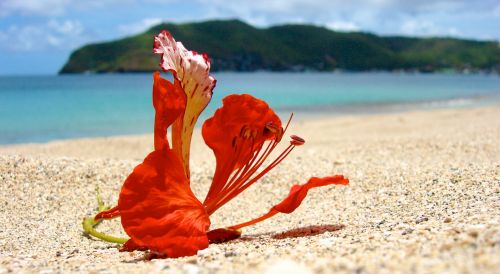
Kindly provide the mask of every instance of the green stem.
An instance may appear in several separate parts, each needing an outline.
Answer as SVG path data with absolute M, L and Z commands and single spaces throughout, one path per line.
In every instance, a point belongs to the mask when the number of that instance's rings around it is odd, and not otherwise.
M 97 185 L 96 187 L 96 195 L 98 206 L 98 212 L 101 212 L 108 209 L 110 208 L 106 206 L 105 205 L 103 201 L 101 196 L 99 187 Z
M 95 221 L 94 217 L 84 217 L 82 223 L 83 228 L 85 234 L 98 238 L 107 242 L 123 244 L 130 239 L 117 237 L 100 232 L 95 229 L 95 228 L 102 220 Z M 98 207 L 98 212 L 101 212 L 110 208 L 104 205 L 104 203 L 100 194 L 99 188 L 96 186 L 96 192 Z
M 107 242 L 122 244 L 123 244 L 129 240 L 127 238 L 123 238 L 117 237 L 100 232 L 95 229 L 95 225 L 96 226 L 101 222 L 99 221 L 95 221 L 93 217 L 84 217 L 83 220 L 82 225 L 85 233 L 94 237 L 98 238 Z

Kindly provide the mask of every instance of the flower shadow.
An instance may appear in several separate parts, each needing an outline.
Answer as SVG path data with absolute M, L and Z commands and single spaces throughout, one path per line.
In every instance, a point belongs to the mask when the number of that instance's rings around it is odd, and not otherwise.
M 332 232 L 340 230 L 346 227 L 344 224 L 334 224 L 336 225 L 328 224 L 323 225 L 313 225 L 302 227 L 297 228 L 273 234 L 274 233 L 267 233 L 248 235 L 242 237 L 237 240 L 240 241 L 250 241 L 257 240 L 264 236 L 265 237 L 267 236 L 273 239 L 282 240 L 280 239 L 294 238 L 314 236 L 328 232 Z
M 329 232 L 337 231 L 346 227 L 342 224 L 337 224 L 335 225 L 314 225 L 303 227 L 293 229 L 272 235 L 271 238 L 276 239 L 284 239 L 291 238 L 306 237 L 313 236 Z
M 344 224 L 337 224 L 333 225 L 329 224 L 323 225 L 313 225 L 302 227 L 297 228 L 273 234 L 274 233 L 269 233 L 255 234 L 241 237 L 235 241 L 253 241 L 261 239 L 262 236 L 266 237 L 267 236 L 273 239 L 280 240 L 290 238 L 294 238 L 314 236 L 328 232 L 338 231 L 346 227 Z M 143 256 L 129 260 L 121 261 L 124 263 L 136 263 L 142 261 L 148 261 L 154 259 L 160 259 L 166 257 L 153 252 L 146 252 Z M 233 241 L 228 241 L 226 243 L 230 243 Z M 223 244 L 221 243 L 213 243 L 216 244 Z

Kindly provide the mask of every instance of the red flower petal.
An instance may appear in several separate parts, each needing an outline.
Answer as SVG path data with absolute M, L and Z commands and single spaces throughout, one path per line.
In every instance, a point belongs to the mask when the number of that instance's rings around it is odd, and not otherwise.
M 157 150 L 168 148 L 167 133 L 167 129 L 184 111 L 186 107 L 186 96 L 180 85 L 179 81 L 174 80 L 174 84 L 165 79 L 161 78 L 159 72 L 154 72 L 153 77 L 154 81 L 153 86 L 153 104 L 156 112 L 155 115 L 154 140 L 155 148 Z
M 174 123 L 172 131 L 172 145 L 174 152 L 183 160 L 184 170 L 189 179 L 189 156 L 192 133 L 198 118 L 201 113 L 210 101 L 212 96 L 212 91 L 217 81 L 209 75 L 210 63 L 207 54 L 199 54 L 193 51 L 188 51 L 181 43 L 174 40 L 170 33 L 166 31 L 163 31 L 155 37 L 154 48 L 154 52 L 161 55 L 161 66 L 164 71 L 170 71 L 179 82 L 181 87 L 185 93 L 187 101 L 185 113 Z
M 181 162 L 171 150 L 166 149 L 155 151 L 148 155 L 142 164 L 138 165 L 125 181 L 121 191 L 118 204 L 120 211 L 122 225 L 132 241 L 130 245 L 143 248 L 147 248 L 152 251 L 165 254 L 169 257 L 176 257 L 194 255 L 198 250 L 206 248 L 208 244 L 207 232 L 210 222 L 203 206 L 196 198 L 189 187 L 189 183 L 183 171 Z
M 251 159 L 262 147 L 263 143 L 267 140 L 275 138 L 277 135 L 282 133 L 281 121 L 267 103 L 263 101 L 246 94 L 241 95 L 229 95 L 223 99 L 223 106 L 216 111 L 213 117 L 206 120 L 202 128 L 202 132 L 205 142 L 214 152 L 216 159 L 216 169 L 212 184 L 205 200 L 204 204 L 207 205 L 208 200 L 221 191 L 221 190 L 228 181 L 229 177 L 234 170 L 247 164 Z
M 104 211 L 99 212 L 94 218 L 95 221 L 97 221 L 101 219 L 111 219 L 120 216 L 120 214 L 118 206 L 116 206 L 114 207 Z
M 348 179 L 341 175 L 334 176 L 326 177 L 321 178 L 315 177 L 310 178 L 307 183 L 300 185 L 293 185 L 287 197 L 277 205 L 273 206 L 269 212 L 256 219 L 230 227 L 230 228 L 234 229 L 238 229 L 260 222 L 273 216 L 278 213 L 284 213 L 288 214 L 293 212 L 301 203 L 304 199 L 311 188 L 319 187 L 334 184 L 348 185 L 349 181 Z
M 221 151 L 232 151 L 234 147 L 233 139 L 243 137 L 243 135 L 247 137 L 253 137 L 254 140 L 261 143 L 268 139 L 274 138 L 275 135 L 265 126 L 271 124 L 277 129 L 281 128 L 281 120 L 274 112 L 265 101 L 256 98 L 247 94 L 238 95 L 234 94 L 225 97 L 222 101 L 223 105 L 221 108 L 217 109 L 213 116 L 205 121 L 202 128 L 202 133 L 206 143 L 214 152 L 219 157 Z
M 335 184 L 347 185 L 349 183 L 348 179 L 341 175 L 336 176 L 324 177 L 323 178 L 313 177 L 308 180 L 308 182 L 302 185 L 293 185 L 287 197 L 281 202 L 273 207 L 273 209 L 279 212 L 284 213 L 292 213 L 301 203 L 306 196 L 309 190 L 312 188 Z

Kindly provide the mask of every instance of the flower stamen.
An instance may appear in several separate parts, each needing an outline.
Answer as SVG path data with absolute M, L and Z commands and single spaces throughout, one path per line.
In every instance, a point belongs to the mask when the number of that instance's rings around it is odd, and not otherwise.
M 306 141 L 302 138 L 296 135 L 292 135 L 290 136 L 292 140 L 290 141 L 292 145 L 299 146 L 303 145 L 305 142 Z
M 264 150 L 262 152 L 262 146 L 255 153 L 248 163 L 238 169 L 219 192 L 215 196 L 215 197 L 207 202 L 207 199 L 205 202 L 206 210 L 209 215 L 215 212 L 215 211 L 254 183 L 275 167 L 287 157 L 296 146 L 304 145 L 305 140 L 293 134 L 291 137 L 290 145 L 264 169 L 253 177 L 252 176 L 261 166 L 277 145 L 278 143 L 275 139 L 270 141 Z M 271 126 L 273 130 L 279 131 Z

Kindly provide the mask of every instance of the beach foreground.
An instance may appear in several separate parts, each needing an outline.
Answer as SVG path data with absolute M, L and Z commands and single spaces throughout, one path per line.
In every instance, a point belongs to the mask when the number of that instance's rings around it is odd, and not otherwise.
M 293 122 L 287 134 L 296 134 L 306 139 L 306 144 L 296 149 L 288 159 L 253 186 L 213 215 L 212 228 L 235 224 L 261 215 L 287 195 L 291 184 L 305 182 L 309 177 L 343 174 L 350 179 L 350 186 L 332 186 L 311 190 L 303 204 L 291 215 L 282 214 L 244 230 L 242 238 L 225 244 L 215 244 L 191 257 L 144 261 L 142 252 L 119 253 L 115 245 L 86 237 L 82 234 L 81 217 L 96 214 L 95 186 L 99 186 L 106 203 L 113 205 L 116 201 L 123 180 L 152 148 L 152 136 L 134 136 L 60 141 L 44 144 L 32 144 L 0 147 L 0 220 L 0 272 L 117 272 L 150 273 L 162 271 L 192 273 L 372 273 L 494 273 L 500 269 L 500 132 L 500 106 L 470 109 L 454 109 L 392 114 L 325 118 Z M 192 186 L 201 201 L 208 188 L 214 168 L 214 161 L 211 153 L 202 142 L 200 132 L 196 131 L 192 150 L 191 175 Z M 122 236 L 119 219 L 102 224 L 98 229 Z

